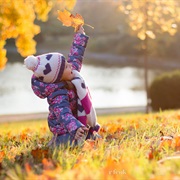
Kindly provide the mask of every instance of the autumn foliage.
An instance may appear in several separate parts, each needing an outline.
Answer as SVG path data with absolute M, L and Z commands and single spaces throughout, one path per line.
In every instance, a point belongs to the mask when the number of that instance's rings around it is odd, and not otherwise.
M 62 8 L 66 8 L 71 9 L 73 8 L 76 2 L 76 0 L 56 0 L 58 1 L 50 0 L 26 0 L 28 1 L 20 0 L 16 1 L 6 0 L 0 0 L 0 71 L 4 68 L 7 61 L 6 55 L 6 51 L 5 46 L 7 39 L 13 38 L 15 41 L 18 52 L 24 57 L 28 55 L 33 54 L 36 52 L 36 43 L 34 39 L 33 40 L 34 36 L 40 33 L 40 27 L 34 23 L 36 19 L 43 21 L 46 21 L 48 17 L 48 13 L 49 13 L 53 6 L 58 5 Z
M 73 148 L 69 147 L 49 148 L 47 145 L 51 137 L 50 133 L 47 126 L 46 121 L 40 121 L 16 123 L 9 123 L 1 124 L 0 129 L 1 133 L 0 156 L 0 179 L 58 179 L 104 179 L 112 180 L 131 179 L 158 179 L 159 177 L 169 179 L 175 179 L 180 176 L 178 167 L 180 166 L 179 156 L 180 146 L 180 131 L 179 127 L 180 117 L 180 111 L 168 111 L 147 115 L 143 114 L 107 116 L 98 117 L 101 124 L 100 134 L 102 138 L 95 140 L 87 140 L 82 147 Z
M 157 37 L 158 33 L 166 32 L 170 34 L 170 35 L 174 35 L 177 31 L 178 22 L 180 22 L 180 5 L 179 1 L 175 0 L 166 1 L 154 0 L 141 0 L 143 1 L 135 0 L 123 0 L 120 4 L 119 9 L 126 14 L 129 18 L 129 25 L 132 29 L 137 35 L 137 37 L 143 40 L 147 37 L 154 39 Z

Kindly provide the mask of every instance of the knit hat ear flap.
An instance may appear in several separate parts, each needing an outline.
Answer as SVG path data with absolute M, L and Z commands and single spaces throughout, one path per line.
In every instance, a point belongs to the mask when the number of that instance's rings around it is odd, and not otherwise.
M 28 56 L 24 61 L 24 63 L 27 69 L 28 68 L 30 70 L 34 71 L 38 64 L 38 61 L 36 57 L 32 55 L 30 56 Z

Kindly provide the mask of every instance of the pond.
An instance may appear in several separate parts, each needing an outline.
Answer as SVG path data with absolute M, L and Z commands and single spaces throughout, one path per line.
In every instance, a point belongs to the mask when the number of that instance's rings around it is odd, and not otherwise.
M 136 106 L 146 106 L 146 94 L 144 90 L 144 70 L 139 68 L 126 67 L 120 68 L 121 67 L 113 68 L 92 66 L 88 65 L 84 65 L 82 69 L 82 73 L 89 87 L 95 108 L 121 107 Z M 46 100 L 38 98 L 33 92 L 31 88 L 31 78 L 32 72 L 28 70 L 24 67 L 22 63 L 15 62 L 17 63 L 8 63 L 4 71 L 0 72 L 0 114 L 32 113 L 37 112 L 48 112 L 48 105 Z M 153 77 L 153 72 L 150 72 L 150 81 Z

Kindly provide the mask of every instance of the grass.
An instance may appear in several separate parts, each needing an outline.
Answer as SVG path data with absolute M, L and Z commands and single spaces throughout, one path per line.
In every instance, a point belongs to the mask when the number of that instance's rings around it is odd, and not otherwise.
M 179 153 L 180 147 L 180 110 L 175 111 L 170 111 L 148 114 L 110 115 L 112 116 L 99 116 L 98 120 L 101 125 L 100 135 L 103 137 L 97 141 L 87 140 L 82 147 L 72 148 L 68 147 L 52 148 L 47 148 L 47 144 L 52 135 L 49 131 L 46 120 L 41 120 L 22 122 L 0 124 L 1 139 L 0 148 L 0 179 L 10 179 L 57 180 L 55 179 L 71 180 L 75 179 L 80 180 L 88 179 L 97 180 L 119 180 L 140 179 L 144 180 L 149 179 L 153 180 L 158 179 L 180 179 L 180 157 Z

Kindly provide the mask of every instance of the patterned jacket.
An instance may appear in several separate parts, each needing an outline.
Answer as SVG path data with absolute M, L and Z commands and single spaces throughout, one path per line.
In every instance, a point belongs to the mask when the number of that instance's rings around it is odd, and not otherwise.
M 32 88 L 34 92 L 38 97 L 43 98 L 47 98 L 47 99 L 49 106 L 48 124 L 51 132 L 55 135 L 62 135 L 68 133 L 74 135 L 76 130 L 83 125 L 81 122 L 77 120 L 77 94 L 75 89 L 68 90 L 67 88 L 67 84 L 64 80 L 58 83 L 45 83 L 41 81 L 39 81 L 33 74 L 31 84 L 32 82 Z M 89 37 L 83 34 L 77 33 L 74 36 L 73 42 L 68 57 L 68 62 L 73 64 L 72 65 L 73 69 L 79 71 L 81 70 L 83 57 L 84 53 Z

